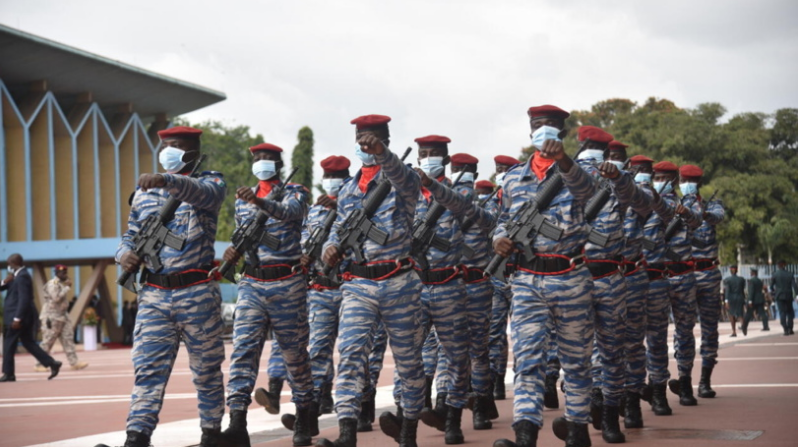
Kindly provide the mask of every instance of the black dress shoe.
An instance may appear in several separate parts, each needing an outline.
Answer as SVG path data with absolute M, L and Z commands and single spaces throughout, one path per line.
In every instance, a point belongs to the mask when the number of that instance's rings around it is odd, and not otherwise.
M 13 375 L 5 375 L 5 374 L 0 377 L 0 382 L 15 382 L 16 380 L 15 376 Z
M 58 374 L 62 365 L 62 362 L 58 361 L 55 362 L 55 363 L 50 366 L 50 375 L 48 378 L 48 380 L 55 378 Z

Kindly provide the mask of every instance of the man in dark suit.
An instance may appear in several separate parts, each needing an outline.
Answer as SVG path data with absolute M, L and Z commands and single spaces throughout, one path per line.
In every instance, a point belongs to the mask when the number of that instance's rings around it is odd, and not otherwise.
M 7 290 L 4 308 L 4 338 L 2 374 L 0 382 L 11 382 L 16 380 L 15 375 L 14 356 L 19 341 L 43 365 L 50 368 L 51 373 L 48 380 L 58 375 L 62 363 L 55 360 L 40 348 L 35 340 L 35 325 L 38 319 L 38 313 L 34 304 L 32 281 L 30 275 L 24 266 L 22 256 L 18 254 L 11 254 L 7 260 L 10 276 L 0 285 L 0 290 Z

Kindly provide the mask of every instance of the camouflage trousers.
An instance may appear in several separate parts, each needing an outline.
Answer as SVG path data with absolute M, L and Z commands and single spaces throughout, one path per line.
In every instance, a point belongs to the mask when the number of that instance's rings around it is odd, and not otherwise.
M 377 325 L 374 327 L 374 331 L 371 337 L 371 346 L 368 361 L 366 382 L 364 386 L 364 395 L 375 394 L 382 367 L 383 369 L 384 355 L 387 348 L 387 334 L 383 322 L 379 321 Z
M 695 354 L 695 336 L 693 332 L 697 317 L 696 288 L 695 276 L 693 272 L 688 272 L 683 274 L 669 277 L 670 287 L 669 293 L 675 324 L 674 342 L 675 356 L 677 364 L 679 377 L 691 375 L 693 367 Z
M 510 285 L 491 276 L 491 281 L 493 285 L 492 307 L 489 334 L 489 351 L 491 371 L 500 376 L 505 376 L 508 360 L 508 346 L 507 328 L 512 296 L 512 291 Z
M 626 367 L 626 373 L 625 388 L 630 391 L 641 393 L 645 385 L 646 371 L 646 357 L 645 340 L 647 323 L 646 306 L 646 298 L 649 286 L 648 274 L 642 268 L 626 277 L 627 290 L 626 295 L 626 340 L 624 346 L 624 351 Z
M 360 404 L 367 381 L 366 374 L 370 351 L 378 322 L 383 321 L 400 379 L 401 403 L 407 418 L 418 419 L 424 400 L 424 382 L 421 350 L 424 335 L 421 329 L 422 316 L 420 298 L 421 284 L 415 272 L 408 271 L 378 282 L 358 277 L 344 283 L 341 287 L 343 296 L 339 329 L 338 347 L 340 356 L 336 386 L 336 401 L 335 406 L 338 418 L 357 418 L 360 411 Z
M 696 285 L 696 299 L 700 321 L 701 331 L 701 337 L 700 354 L 702 358 L 702 367 L 707 367 L 712 368 L 717 362 L 719 342 L 718 324 L 721 312 L 720 286 L 721 280 L 721 274 L 718 268 L 695 273 Z
M 668 348 L 667 343 L 670 305 L 669 296 L 670 283 L 666 277 L 650 281 L 646 301 L 646 340 L 647 344 L 646 359 L 646 366 L 650 382 L 657 385 L 666 383 L 670 377 L 668 369 Z
M 332 383 L 334 379 L 333 350 L 337 336 L 342 295 L 340 289 L 318 289 L 311 288 L 308 292 L 310 323 L 310 332 L 309 351 L 314 387 L 319 398 L 321 390 L 326 383 Z
M 277 281 L 264 282 L 245 277 L 239 283 L 239 294 L 234 325 L 233 346 L 230 367 L 230 376 L 227 387 L 228 394 L 227 403 L 231 410 L 246 410 L 251 402 L 251 395 L 255 385 L 266 334 L 266 327 L 273 327 L 276 340 L 280 347 L 287 372 L 287 378 L 292 390 L 292 400 L 300 409 L 309 406 L 313 397 L 313 387 L 307 349 L 309 329 L 307 315 L 307 284 L 304 275 L 295 275 L 289 278 Z
M 283 358 L 282 351 L 272 329 L 270 332 L 272 338 L 269 358 L 267 364 L 267 376 L 271 379 L 287 380 L 287 372 Z
M 212 282 L 179 289 L 164 290 L 148 286 L 143 287 L 138 296 L 138 312 L 134 332 L 134 343 L 132 351 L 135 379 L 126 429 L 151 435 L 158 422 L 158 415 L 162 407 L 165 388 L 173 367 L 181 337 L 189 354 L 189 363 L 198 397 L 198 404 L 201 428 L 220 429 L 224 408 L 224 390 L 221 366 L 225 356 L 222 338 L 221 297 L 217 282 Z
M 558 356 L 557 347 L 558 340 L 557 339 L 557 335 L 553 319 L 549 319 L 546 327 L 548 338 L 547 357 L 546 370 L 545 375 L 552 375 L 559 378 L 561 366 Z
M 582 267 L 561 275 L 537 275 L 521 271 L 516 274 L 512 284 L 513 304 L 511 323 L 511 332 L 515 362 L 514 397 L 514 423 L 525 419 L 539 426 L 543 424 L 542 412 L 544 387 L 549 339 L 547 329 L 548 320 L 553 320 L 558 340 L 558 355 L 565 373 L 565 416 L 568 420 L 579 423 L 588 423 L 591 379 L 590 374 L 590 361 L 594 327 L 594 316 L 591 293 L 593 285 L 592 278 L 588 270 Z
M 45 316 L 42 321 L 43 335 L 43 340 L 40 347 L 49 354 L 55 341 L 59 340 L 64 350 L 64 352 L 70 365 L 73 366 L 78 363 L 78 358 L 75 350 L 74 337 L 74 328 L 70 320 L 65 315 L 60 318 L 50 318 Z
M 622 273 L 618 271 L 614 274 L 593 280 L 593 298 L 595 313 L 595 333 L 594 354 L 592 358 L 592 368 L 593 386 L 602 389 L 605 404 L 609 406 L 619 406 L 619 400 L 623 393 L 625 384 L 625 363 L 624 350 L 626 326 L 626 283 Z

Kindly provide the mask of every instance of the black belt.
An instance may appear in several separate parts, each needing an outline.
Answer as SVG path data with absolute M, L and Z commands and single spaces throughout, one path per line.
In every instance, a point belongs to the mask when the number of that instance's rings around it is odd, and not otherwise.
M 516 267 L 534 273 L 565 273 L 584 263 L 585 259 L 583 255 L 563 256 L 541 256 L 537 255 L 532 261 L 528 261 L 522 256 Z
M 487 279 L 484 272 L 484 269 L 479 268 L 475 267 L 465 267 L 462 275 L 465 283 L 474 283 L 482 281 Z
M 667 266 L 663 263 L 652 263 L 647 265 L 647 270 L 648 276 L 650 281 L 661 279 L 665 277 L 667 272 Z
M 690 272 L 694 270 L 694 266 L 692 262 L 675 262 L 667 264 L 667 268 L 670 275 L 679 275 L 685 273 Z
M 341 284 L 337 281 L 332 279 L 324 275 L 320 274 L 314 277 L 312 282 L 313 286 L 318 286 L 318 288 L 327 289 L 339 289 Z
M 695 259 L 694 263 L 696 271 L 710 270 L 718 265 L 718 261 L 715 257 L 715 259 Z
M 413 264 L 410 258 L 401 260 L 373 263 L 370 265 L 362 265 L 355 263 L 350 263 L 346 270 L 347 276 L 357 277 L 374 280 L 381 279 L 386 279 L 394 276 L 411 268 Z
M 643 256 L 641 255 L 636 258 L 637 259 L 632 261 L 626 260 L 623 261 L 623 266 L 624 276 L 630 276 L 636 272 L 642 267 L 646 267 L 647 265 Z
M 248 276 L 261 281 L 272 281 L 290 277 L 296 273 L 292 265 L 299 265 L 299 260 L 290 262 L 291 265 L 284 265 L 265 266 L 257 267 L 246 264 L 244 268 L 244 273 Z
M 595 259 L 586 259 L 587 266 L 594 279 L 599 279 L 603 277 L 608 276 L 611 274 L 620 272 L 620 265 L 623 259 L 623 256 L 617 256 L 610 259 L 603 260 Z
M 444 268 L 428 270 L 415 269 L 419 276 L 423 284 L 445 284 L 458 277 L 458 271 L 457 267 L 447 267 L 449 268 Z
M 178 273 L 162 275 L 152 273 L 145 269 L 143 275 L 141 282 L 154 286 L 158 288 L 169 289 L 185 288 L 196 284 L 210 281 L 208 274 L 213 267 L 208 266 L 197 269 L 193 269 Z

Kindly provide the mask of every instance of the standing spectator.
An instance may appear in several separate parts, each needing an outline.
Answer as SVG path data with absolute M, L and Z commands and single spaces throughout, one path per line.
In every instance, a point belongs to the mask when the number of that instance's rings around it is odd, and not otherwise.
M 737 275 L 737 265 L 730 266 L 731 275 L 723 280 L 725 303 L 731 323 L 733 331 L 731 337 L 737 337 L 736 326 L 737 320 L 743 318 L 743 310 L 745 303 L 745 280 Z
M 748 305 L 744 320 L 741 326 L 743 334 L 747 336 L 747 331 L 748 325 L 755 311 L 762 321 L 763 325 L 763 331 L 769 331 L 768 316 L 766 309 L 766 296 L 765 298 L 766 288 L 762 281 L 758 276 L 758 269 L 751 268 L 751 277 L 748 281 L 748 287 L 747 291 L 748 299 Z
M 45 284 L 43 292 L 44 302 L 40 318 L 43 326 L 44 335 L 42 345 L 43 350 L 49 354 L 56 339 L 60 340 L 62 346 L 70 365 L 73 370 L 84 369 L 89 365 L 85 362 L 80 362 L 75 351 L 73 336 L 74 328 L 69 319 L 67 297 L 71 289 L 72 282 L 68 275 L 67 266 L 59 264 L 55 266 L 55 277 Z M 43 365 L 36 365 L 36 371 L 47 371 Z
M 4 305 L 4 319 L 3 374 L 0 378 L 0 382 L 12 382 L 16 380 L 14 359 L 17 347 L 19 342 L 42 364 L 50 368 L 51 372 L 48 380 L 58 375 L 62 363 L 55 360 L 40 348 L 34 339 L 36 322 L 38 318 L 37 311 L 34 302 L 32 280 L 27 270 L 24 266 L 22 256 L 18 254 L 11 254 L 7 260 L 9 275 L 0 286 L 0 291 L 8 290 Z
M 777 305 L 781 324 L 784 330 L 784 336 L 794 335 L 793 326 L 794 314 L 793 301 L 795 294 L 798 294 L 798 285 L 793 274 L 785 269 L 786 265 L 786 261 L 782 260 L 778 262 L 778 269 L 773 275 L 774 299 Z

